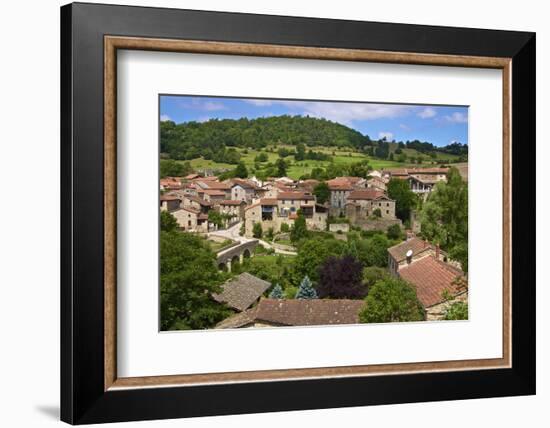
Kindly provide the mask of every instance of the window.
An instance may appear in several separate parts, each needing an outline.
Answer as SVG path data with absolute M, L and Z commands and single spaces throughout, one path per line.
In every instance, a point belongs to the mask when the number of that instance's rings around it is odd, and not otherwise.
M 188 227 L 191 227 L 191 220 L 188 220 Z
M 386 214 L 389 214 L 389 210 L 386 210 Z
M 388 207 L 391 205 L 388 203 L 385 205 Z

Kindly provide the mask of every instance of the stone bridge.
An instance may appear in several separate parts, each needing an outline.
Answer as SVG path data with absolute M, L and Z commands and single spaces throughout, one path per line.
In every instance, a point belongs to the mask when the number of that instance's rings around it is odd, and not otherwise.
M 249 241 L 239 243 L 228 248 L 223 249 L 217 253 L 217 264 L 219 269 L 231 272 L 231 267 L 236 263 L 242 264 L 245 258 L 253 257 L 254 248 L 258 245 L 258 240 L 254 239 Z

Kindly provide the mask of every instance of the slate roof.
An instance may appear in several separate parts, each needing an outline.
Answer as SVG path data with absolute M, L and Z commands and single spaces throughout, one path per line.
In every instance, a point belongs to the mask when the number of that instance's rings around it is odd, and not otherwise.
M 364 300 L 333 299 L 261 299 L 257 306 L 242 313 L 229 318 L 218 324 L 216 328 L 235 328 L 244 327 L 257 322 L 277 326 L 303 326 L 324 325 L 355 324 L 359 322 L 358 314 L 364 305 Z
M 215 300 L 239 311 L 244 311 L 257 301 L 262 295 L 271 285 L 270 283 L 254 276 L 246 272 L 244 272 L 223 284 L 221 293 L 212 295 Z
M 398 270 L 398 274 L 401 278 L 415 286 L 418 298 L 425 308 L 429 307 L 444 301 L 442 295 L 446 289 L 453 297 L 461 292 L 454 282 L 457 277 L 462 277 L 463 273 L 459 270 L 441 261 L 430 255 L 429 255 Z
M 422 252 L 430 249 L 435 250 L 435 248 L 432 244 L 417 237 L 408 240 L 387 249 L 389 253 L 398 263 L 406 258 L 406 254 L 408 250 L 412 250 L 412 257 L 413 257 Z

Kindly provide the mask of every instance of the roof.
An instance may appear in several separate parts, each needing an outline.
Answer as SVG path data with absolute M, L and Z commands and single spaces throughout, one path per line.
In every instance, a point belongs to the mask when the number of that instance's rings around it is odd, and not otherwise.
M 221 190 L 213 189 L 204 189 L 201 191 L 210 196 L 225 196 L 226 193 Z
M 208 218 L 209 218 L 207 213 L 200 213 L 199 215 L 198 213 L 197 219 L 200 220 L 208 220 Z
M 242 312 L 238 313 L 223 320 L 217 324 L 215 328 L 220 329 L 237 328 L 241 328 L 245 327 L 250 326 L 254 323 L 256 311 L 256 306 L 255 308 L 248 309 Z
M 330 190 L 341 190 L 343 191 L 348 190 L 352 190 L 354 185 L 358 185 L 356 184 L 362 179 L 358 177 L 336 177 L 336 178 L 329 180 L 326 182 Z
M 271 285 L 269 282 L 256 277 L 246 272 L 244 272 L 223 284 L 221 293 L 212 295 L 215 300 L 221 303 L 225 303 L 230 307 L 242 312 L 248 308 L 261 297 L 263 293 L 269 289 Z
M 277 205 L 278 202 L 277 199 L 273 198 L 262 198 L 259 203 L 260 205 L 267 206 L 272 206 Z
M 200 210 L 198 210 L 188 206 L 184 206 L 180 208 L 186 211 L 190 212 L 197 215 L 200 214 Z
M 388 168 L 390 169 L 383 169 L 382 173 L 388 173 L 393 176 L 394 175 L 408 175 L 408 170 L 404 168 L 393 168 L 395 169 Z
M 370 188 L 372 189 L 359 190 L 355 190 L 350 193 L 347 199 L 350 200 L 372 200 L 382 198 L 388 199 L 384 192 Z
M 238 206 L 242 204 L 246 204 L 246 202 L 241 200 L 222 200 L 218 202 L 220 206 L 221 205 L 231 205 Z
M 244 188 L 253 189 L 255 190 L 258 189 L 258 186 L 254 183 L 248 180 L 236 178 L 235 178 L 231 181 L 233 182 L 231 187 L 236 186 L 234 185 L 239 185 Z
M 200 205 L 207 206 L 211 206 L 212 204 L 212 203 L 196 196 L 188 195 L 186 195 L 185 198 L 192 201 L 199 203 Z
M 407 170 L 409 174 L 447 174 L 449 170 L 450 169 L 445 167 L 443 168 L 433 167 L 435 168 L 412 168 Z
M 171 201 L 180 200 L 182 199 L 178 197 L 173 195 L 161 195 L 160 197 L 160 201 Z
M 364 300 L 334 299 L 262 299 L 257 306 L 254 315 L 255 322 L 263 322 L 277 325 L 298 326 L 323 325 L 346 324 L 354 324 L 359 322 L 358 317 L 358 313 L 364 305 Z
M 425 251 L 430 249 L 435 250 L 435 248 L 432 244 L 417 237 L 412 238 L 392 247 L 388 248 L 388 251 L 393 258 L 398 262 L 406 259 L 406 253 L 410 250 L 412 250 L 414 256 Z
M 441 261 L 430 255 L 428 255 L 399 270 L 398 274 L 401 278 L 415 286 L 418 299 L 426 308 L 444 301 L 443 294 L 446 289 L 453 297 L 461 292 L 455 281 L 457 277 L 462 277 L 463 273 L 459 270 Z
M 227 182 L 222 182 L 210 180 L 206 181 L 196 181 L 199 185 L 203 184 L 204 185 L 206 189 L 223 190 L 227 190 L 231 189 L 231 183 Z
M 435 184 L 441 181 L 436 177 L 434 177 L 430 175 L 426 176 L 409 176 L 409 180 L 414 180 L 424 184 Z
M 184 177 L 184 179 L 189 180 L 196 179 L 194 178 L 199 178 L 200 176 L 198 174 L 192 173 Z
M 309 193 L 303 192 L 279 192 L 277 196 L 278 201 L 279 200 L 313 200 L 315 199 L 313 195 Z

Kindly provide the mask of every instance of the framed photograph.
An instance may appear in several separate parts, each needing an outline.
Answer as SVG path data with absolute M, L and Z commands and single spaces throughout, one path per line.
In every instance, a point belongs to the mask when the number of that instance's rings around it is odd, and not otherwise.
M 535 37 L 533 33 L 75 3 L 61 8 L 62 249 L 61 318 L 61 420 L 77 424 L 535 394 Z

